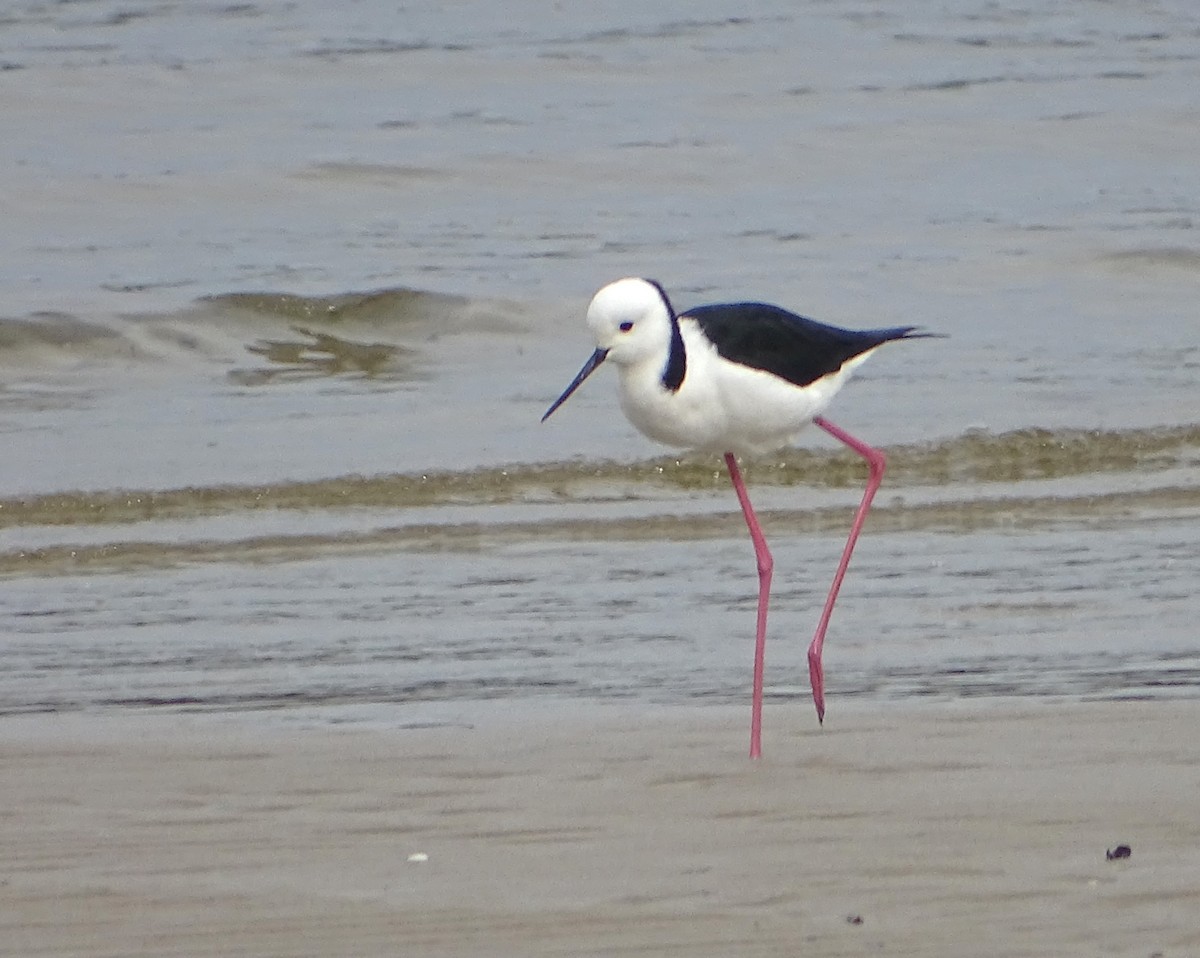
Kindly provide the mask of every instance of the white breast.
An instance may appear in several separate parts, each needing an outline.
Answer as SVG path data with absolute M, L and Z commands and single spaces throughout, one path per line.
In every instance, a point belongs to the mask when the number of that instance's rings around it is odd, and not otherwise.
M 847 363 L 841 370 L 800 388 L 772 374 L 722 359 L 694 322 L 684 318 L 679 322 L 687 357 L 686 375 L 680 388 L 673 392 L 662 386 L 662 364 L 649 362 L 621 367 L 620 396 L 623 411 L 637 429 L 652 439 L 673 446 L 740 455 L 761 454 L 789 445 L 802 428 L 823 411 L 858 362 Z

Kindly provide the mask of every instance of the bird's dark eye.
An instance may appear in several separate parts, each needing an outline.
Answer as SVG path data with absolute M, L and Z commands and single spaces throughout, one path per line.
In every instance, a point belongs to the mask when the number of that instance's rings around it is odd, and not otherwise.
M 629 321 L 624 322 L 620 323 L 619 328 L 622 332 L 628 332 L 633 329 L 634 323 Z

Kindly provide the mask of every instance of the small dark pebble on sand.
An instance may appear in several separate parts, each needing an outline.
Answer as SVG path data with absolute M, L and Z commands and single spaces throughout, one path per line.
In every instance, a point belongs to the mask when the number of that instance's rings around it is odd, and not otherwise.
M 863 919 L 861 915 L 849 915 L 846 919 L 847 923 L 854 925 L 860 925 L 863 923 Z
M 1107 860 L 1125 859 L 1131 857 L 1131 847 L 1127 845 L 1119 845 L 1114 848 L 1106 851 L 1106 856 Z

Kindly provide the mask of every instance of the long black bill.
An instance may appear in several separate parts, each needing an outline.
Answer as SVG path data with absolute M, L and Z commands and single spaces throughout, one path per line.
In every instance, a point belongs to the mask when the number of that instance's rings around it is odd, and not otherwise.
M 603 363 L 608 353 L 607 349 L 597 348 L 586 362 L 580 371 L 558 399 L 554 402 L 541 419 L 542 423 L 570 397 L 591 373 Z

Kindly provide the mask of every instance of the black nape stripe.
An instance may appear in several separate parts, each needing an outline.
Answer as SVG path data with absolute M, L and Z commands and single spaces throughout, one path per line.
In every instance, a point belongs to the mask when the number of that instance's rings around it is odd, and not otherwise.
M 646 282 L 650 283 L 658 292 L 667 311 L 671 326 L 671 339 L 667 363 L 663 371 L 661 381 L 665 389 L 677 393 L 686 376 L 686 354 L 676 313 L 662 285 L 654 280 L 647 279 Z

